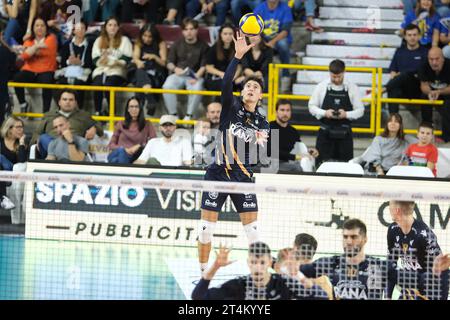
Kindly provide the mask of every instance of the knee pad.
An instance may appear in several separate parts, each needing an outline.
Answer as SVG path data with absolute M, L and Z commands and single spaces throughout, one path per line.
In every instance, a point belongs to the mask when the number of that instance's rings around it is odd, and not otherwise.
M 255 221 L 244 226 L 244 229 L 246 233 L 249 243 L 250 244 L 259 241 L 259 232 L 257 226 L 257 221 Z
M 198 238 L 199 242 L 203 244 L 207 244 L 211 242 L 214 231 L 216 226 L 216 222 L 212 222 L 204 220 L 201 220 L 200 223 L 199 230 L 199 234 Z

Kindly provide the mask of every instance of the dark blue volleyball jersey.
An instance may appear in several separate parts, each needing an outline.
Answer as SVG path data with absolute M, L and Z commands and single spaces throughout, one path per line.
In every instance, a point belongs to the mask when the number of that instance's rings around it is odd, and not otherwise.
M 239 60 L 235 58 L 233 58 L 226 70 L 222 83 L 222 93 L 221 97 L 222 109 L 220 119 L 219 131 L 214 152 L 215 161 L 213 165 L 218 165 L 226 168 L 229 170 L 239 170 L 250 178 L 251 174 L 250 166 L 258 164 L 259 158 L 258 156 L 259 148 L 267 148 L 267 140 L 270 130 L 269 124 L 265 117 L 259 113 L 258 108 L 254 112 L 250 112 L 245 109 L 241 99 L 233 96 L 233 80 Z M 266 152 L 266 150 L 261 150 L 261 152 Z
M 266 286 L 262 287 L 258 287 L 254 284 L 250 275 L 240 277 L 227 281 L 217 288 L 208 288 L 210 281 L 202 278 L 196 286 L 192 294 L 192 300 L 290 300 L 294 299 L 303 300 L 318 299 L 323 300 L 327 299 L 326 292 L 316 285 L 310 288 L 306 288 L 296 279 L 287 276 L 276 274 L 271 274 L 270 280 Z
M 422 221 L 415 220 L 409 233 L 405 236 L 397 223 L 394 223 L 389 226 L 388 231 L 387 238 L 390 261 L 399 269 L 409 270 L 423 272 L 430 271 L 432 267 L 434 258 L 442 252 L 437 242 L 437 238 L 433 231 Z
M 433 231 L 422 221 L 414 220 L 411 230 L 408 234 L 404 234 L 397 223 L 391 224 L 388 228 L 387 238 L 389 254 L 388 256 L 390 272 L 393 276 L 389 276 L 388 295 L 390 297 L 396 284 L 403 288 L 419 288 L 423 287 L 423 274 L 427 272 L 431 272 L 434 258 L 442 252 L 437 242 L 437 238 Z M 420 291 L 423 292 L 422 288 Z
M 383 298 L 383 292 L 387 284 L 387 262 L 371 256 L 366 256 L 366 259 L 358 265 L 353 265 L 346 263 L 346 257 L 342 256 L 336 256 L 320 258 L 315 261 L 311 264 L 301 265 L 300 270 L 307 278 L 316 278 L 324 275 L 328 276 L 333 286 L 333 293 L 334 299 L 341 300 L 378 300 Z

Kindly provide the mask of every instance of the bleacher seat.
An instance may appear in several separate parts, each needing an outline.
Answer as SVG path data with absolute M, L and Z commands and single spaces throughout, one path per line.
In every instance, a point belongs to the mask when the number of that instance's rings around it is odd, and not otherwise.
M 364 171 L 360 164 L 355 163 L 341 162 L 323 162 L 319 167 L 316 172 L 321 173 L 331 173 L 348 174 L 363 175 Z
M 388 171 L 386 175 L 389 176 L 394 176 L 413 177 L 435 178 L 432 172 L 428 167 L 410 166 L 394 166 Z

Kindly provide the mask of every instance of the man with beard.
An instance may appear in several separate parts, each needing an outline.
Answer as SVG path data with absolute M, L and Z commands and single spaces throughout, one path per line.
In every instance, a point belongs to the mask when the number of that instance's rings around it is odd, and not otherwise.
M 158 162 L 163 166 L 187 166 L 191 165 L 193 153 L 190 141 L 186 136 L 181 134 L 174 136 L 176 128 L 176 117 L 171 115 L 163 115 L 160 119 L 160 130 L 163 136 L 161 137 L 150 139 L 146 145 L 139 158 L 133 164 L 147 164 L 150 160 L 153 165 L 155 159 Z
M 389 209 L 393 222 L 388 228 L 387 238 L 389 254 L 389 281 L 388 285 L 387 296 L 391 298 L 393 290 L 396 285 L 400 288 L 401 295 L 400 299 L 437 300 L 447 300 L 449 289 L 449 273 L 448 266 L 445 271 L 445 261 L 449 257 L 443 256 L 435 234 L 423 221 L 415 219 L 413 215 L 414 212 L 415 202 L 411 201 L 393 201 L 389 202 Z
M 204 272 L 200 280 L 192 293 L 192 300 L 270 300 L 303 299 L 326 299 L 326 293 L 319 287 L 308 281 L 301 282 L 294 278 L 285 275 L 273 274 L 269 272 L 272 262 L 271 252 L 269 246 L 262 242 L 253 242 L 249 247 L 247 263 L 250 270 L 250 274 L 246 276 L 241 276 L 226 282 L 219 287 L 208 289 L 210 282 L 216 273 L 221 267 L 225 267 L 233 262 L 228 260 L 230 249 L 220 246 L 215 262 L 208 270 Z
M 380 300 L 383 296 L 383 291 L 386 286 L 387 278 L 387 267 L 385 262 L 377 258 L 365 255 L 364 247 L 367 242 L 367 229 L 365 224 L 358 219 L 350 219 L 344 222 L 343 231 L 343 241 L 344 255 L 339 255 L 321 258 L 310 264 L 302 265 L 299 270 L 308 278 L 316 278 L 324 275 L 328 276 L 333 286 L 334 299 L 339 300 L 343 299 L 358 300 Z
M 272 144 L 272 138 L 277 132 L 279 136 L 278 140 L 279 156 L 279 169 L 283 171 L 305 171 L 309 172 L 313 171 L 315 160 L 319 154 L 318 150 L 315 148 L 303 148 L 306 150 L 301 150 L 301 140 L 299 132 L 289 123 L 292 117 L 292 105 L 291 101 L 284 99 L 279 99 L 276 104 L 276 120 L 270 122 L 270 126 L 272 134 L 268 142 Z M 267 150 L 271 150 L 271 146 L 269 146 Z M 276 143 L 276 138 L 273 142 Z

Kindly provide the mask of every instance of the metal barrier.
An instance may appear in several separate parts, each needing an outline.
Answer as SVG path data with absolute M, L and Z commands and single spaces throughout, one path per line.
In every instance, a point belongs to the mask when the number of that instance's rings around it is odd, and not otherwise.
M 279 94 L 278 86 L 279 80 L 279 73 L 280 69 L 309 70 L 327 71 L 329 70 L 328 66 L 315 66 L 305 65 L 283 64 L 271 64 L 269 67 L 269 78 L 273 83 L 268 87 L 272 89 L 272 96 L 269 100 L 268 115 L 268 120 L 272 121 L 276 119 L 276 115 L 275 106 L 278 99 L 303 100 L 309 100 L 310 96 L 287 94 Z M 370 133 L 375 134 L 376 100 L 377 72 L 376 68 L 347 67 L 345 71 L 354 72 L 366 72 L 372 74 L 372 93 L 371 98 L 365 98 L 361 100 L 365 102 L 370 102 L 370 128 L 358 128 L 356 127 L 352 128 L 352 132 L 363 133 Z M 292 126 L 297 130 L 312 131 L 318 131 L 321 126 L 297 125 Z
M 103 121 L 109 121 L 109 126 L 108 130 L 114 131 L 114 123 L 124 119 L 124 116 L 115 116 L 116 104 L 115 93 L 118 92 L 147 93 L 169 93 L 185 95 L 196 94 L 206 96 L 220 96 L 221 92 L 217 91 L 201 91 L 185 90 L 163 89 L 158 89 L 154 88 L 148 89 L 133 87 L 119 87 L 101 86 L 79 85 L 69 85 L 25 83 L 9 82 L 7 86 L 14 87 L 19 87 L 33 89 L 67 89 L 89 91 L 110 91 L 109 116 L 92 116 L 94 120 Z M 43 118 L 43 113 L 14 113 L 14 115 L 24 117 Z M 197 120 L 177 120 L 177 124 L 183 124 L 194 125 Z M 159 123 L 159 118 L 145 118 L 153 123 Z M 263 94 L 263 98 L 268 98 L 270 94 Z M 240 92 L 234 92 L 234 96 L 239 96 Z
M 443 105 L 443 101 L 439 100 L 433 101 L 421 99 L 405 99 L 383 98 L 382 95 L 382 68 L 378 68 L 378 78 L 377 101 L 377 113 L 376 120 L 377 118 L 376 129 L 376 135 L 378 135 L 384 130 L 381 126 L 382 114 L 382 107 L 383 103 L 402 103 L 400 104 L 426 105 L 439 106 Z M 404 132 L 407 134 L 413 134 L 417 133 L 417 129 L 406 129 L 405 127 Z M 435 130 L 434 133 L 436 135 L 442 135 L 442 130 Z
M 109 91 L 110 95 L 109 112 L 109 116 L 92 116 L 96 120 L 109 122 L 109 130 L 113 131 L 115 122 L 125 119 L 124 117 L 115 115 L 116 105 L 115 92 L 121 92 L 144 93 L 155 93 L 157 94 L 168 93 L 184 95 L 196 94 L 206 96 L 220 96 L 221 93 L 217 91 L 196 91 L 190 90 L 156 89 L 154 88 L 148 89 L 133 87 L 116 87 L 81 85 L 67 85 L 26 83 L 8 82 L 9 87 L 20 87 L 32 89 L 68 89 L 88 91 Z M 361 100 L 365 102 L 370 102 L 370 128 L 361 128 L 353 127 L 352 131 L 358 133 L 371 133 L 378 136 L 383 130 L 381 126 L 382 116 L 382 103 L 388 103 L 417 104 L 439 106 L 444 105 L 442 100 L 433 101 L 418 99 L 395 99 L 382 97 L 382 68 L 368 68 L 348 67 L 345 71 L 352 72 L 367 72 L 372 74 L 372 93 L 371 98 L 365 98 Z M 310 96 L 287 94 L 280 94 L 278 85 L 280 69 L 286 68 L 297 70 L 313 70 L 328 71 L 328 66 L 322 66 L 296 65 L 286 64 L 269 64 L 268 84 L 269 83 L 268 93 L 263 94 L 263 98 L 268 98 L 268 121 L 272 121 L 276 119 L 276 115 L 275 106 L 278 99 L 304 100 L 309 100 Z M 318 131 L 321 126 L 298 125 L 294 125 L 294 129 L 305 131 Z M 17 116 L 39 118 L 43 117 L 43 113 L 13 113 Z M 197 120 L 177 120 L 177 124 L 183 124 L 194 125 Z M 410 134 L 416 133 L 417 129 L 405 129 L 405 133 Z M 153 123 L 159 123 L 159 118 L 145 118 Z M 436 130 L 435 135 L 441 135 L 442 131 Z M 240 92 L 235 92 L 234 95 L 239 96 Z

